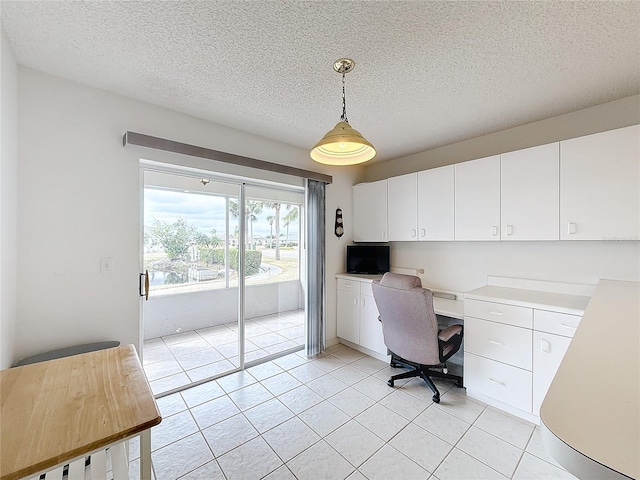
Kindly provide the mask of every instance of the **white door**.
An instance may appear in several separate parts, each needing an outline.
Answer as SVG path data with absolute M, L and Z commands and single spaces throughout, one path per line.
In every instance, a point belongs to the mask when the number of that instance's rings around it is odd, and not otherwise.
M 559 143 L 548 144 L 508 153 L 501 155 L 501 240 L 559 240 Z
M 337 290 L 337 299 L 336 303 L 337 319 L 337 337 L 353 342 L 358 345 L 360 332 L 359 322 L 360 310 L 360 295 L 354 292 L 341 290 Z
M 418 172 L 418 240 L 423 241 L 454 241 L 454 235 L 454 165 Z
M 383 337 L 382 329 L 382 325 L 378 318 L 379 312 L 373 296 L 369 295 L 361 295 L 360 327 L 360 345 L 371 350 L 382 354 L 386 354 L 386 348 Z
M 418 241 L 417 228 L 417 173 L 388 178 L 388 219 L 389 241 Z
M 455 241 L 500 241 L 500 156 L 496 155 L 455 165 Z
M 560 142 L 560 239 L 565 240 L 640 240 L 640 126 L 636 125 L 615 130 L 577 138 Z
M 387 179 L 380 181 L 355 185 L 353 189 L 353 242 L 384 242 L 388 241 L 387 230 Z

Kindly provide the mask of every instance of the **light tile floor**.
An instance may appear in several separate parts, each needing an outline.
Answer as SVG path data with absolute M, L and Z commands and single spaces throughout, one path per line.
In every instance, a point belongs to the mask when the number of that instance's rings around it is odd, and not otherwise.
M 163 417 L 162 423 L 152 429 L 152 456 L 156 480 L 195 479 L 212 480 L 350 479 L 388 480 L 413 479 L 446 480 L 489 479 L 575 479 L 544 452 L 539 430 L 533 425 L 471 399 L 460 389 L 445 381 L 436 381 L 442 393 L 440 405 L 431 401 L 432 393 L 421 379 L 397 381 L 395 389 L 385 385 L 391 372 L 399 372 L 384 363 L 342 345 L 335 345 L 320 357 L 309 361 L 301 351 L 159 399 L 158 403 Z M 131 441 L 131 475 L 137 479 L 139 445 Z
M 143 347 L 143 364 L 153 392 L 158 395 L 231 370 L 238 367 L 238 345 L 237 322 L 145 340 Z M 250 362 L 305 344 L 304 310 L 299 310 L 245 320 L 245 362 Z

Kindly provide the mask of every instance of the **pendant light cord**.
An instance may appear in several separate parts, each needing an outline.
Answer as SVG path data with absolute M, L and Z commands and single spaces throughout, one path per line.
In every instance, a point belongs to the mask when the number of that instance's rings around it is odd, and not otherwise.
M 345 121 L 345 122 L 349 123 L 348 120 L 346 110 L 345 86 L 345 73 L 343 70 L 342 75 L 342 95 L 343 111 L 341 117 L 341 121 Z

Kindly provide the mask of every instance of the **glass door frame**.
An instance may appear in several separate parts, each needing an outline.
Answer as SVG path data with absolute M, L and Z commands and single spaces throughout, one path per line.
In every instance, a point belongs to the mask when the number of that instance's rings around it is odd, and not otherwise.
M 266 356 L 249 362 L 245 362 L 245 303 L 246 297 L 245 286 L 245 264 L 246 248 L 244 239 L 247 226 L 245 213 L 246 201 L 246 185 L 304 193 L 306 187 L 240 177 L 217 172 L 179 165 L 153 161 L 140 158 L 139 164 L 140 205 L 139 236 L 139 263 L 140 271 L 144 273 L 144 191 L 145 187 L 144 176 L 146 171 L 198 178 L 205 178 L 213 181 L 236 185 L 239 187 L 238 249 L 238 308 L 237 312 L 238 332 L 238 367 L 191 383 L 187 385 L 175 388 L 155 395 L 157 399 L 216 379 L 228 375 L 240 372 L 249 367 L 304 349 L 304 345 Z M 139 354 L 142 363 L 144 353 L 143 349 L 144 337 L 144 308 L 145 298 L 140 296 L 138 317 L 139 327 Z M 226 214 L 227 232 L 229 227 L 229 201 L 227 197 L 226 206 Z M 300 226 L 306 215 L 304 205 L 300 205 L 301 215 Z M 306 278 L 300 278 L 306 291 Z M 299 244 L 302 248 L 302 233 L 300 233 Z M 228 244 L 226 255 L 228 259 Z

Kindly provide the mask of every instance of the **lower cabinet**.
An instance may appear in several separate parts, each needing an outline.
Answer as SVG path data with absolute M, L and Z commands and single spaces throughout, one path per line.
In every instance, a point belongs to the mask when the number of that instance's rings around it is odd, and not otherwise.
M 465 352 L 464 366 L 465 370 L 465 385 L 468 390 L 476 391 L 527 412 L 531 412 L 532 404 L 532 372 L 496 361 Z
M 500 405 L 513 407 L 519 411 L 539 416 L 540 407 L 582 317 L 575 315 L 473 299 L 466 299 L 465 304 L 465 385 L 470 396 L 478 395 L 482 400 L 495 399 Z
M 338 337 L 378 353 L 386 355 L 386 348 L 383 337 L 381 324 L 378 319 L 379 313 L 372 293 L 371 280 L 366 279 L 356 280 L 337 278 L 337 333 Z

